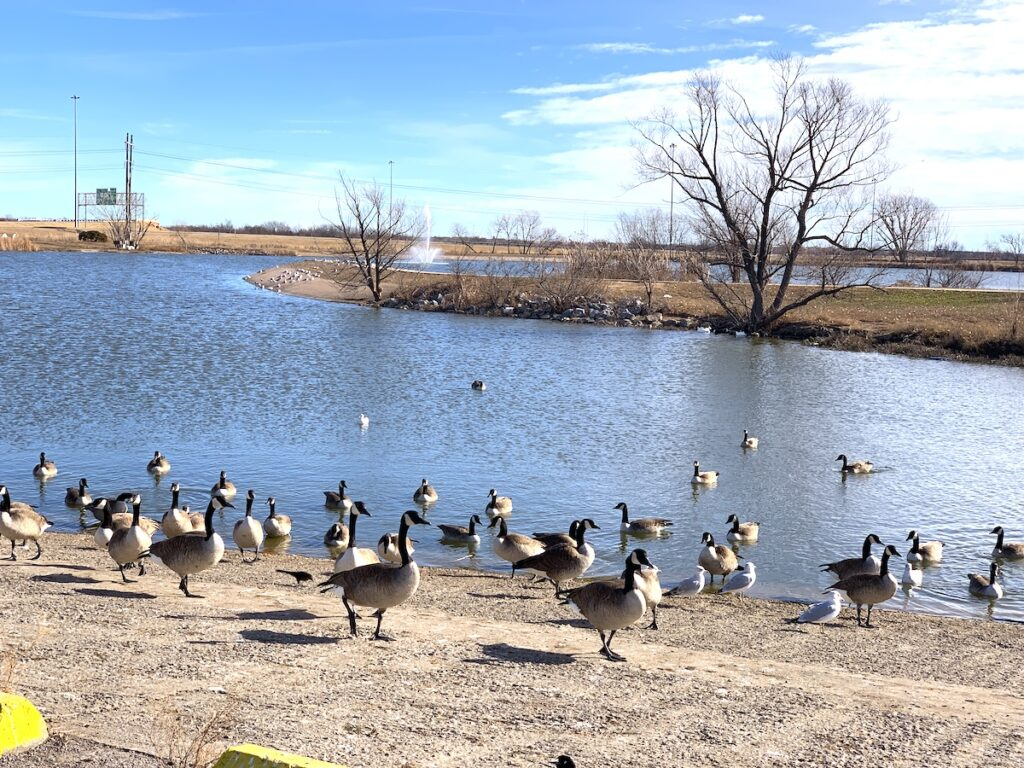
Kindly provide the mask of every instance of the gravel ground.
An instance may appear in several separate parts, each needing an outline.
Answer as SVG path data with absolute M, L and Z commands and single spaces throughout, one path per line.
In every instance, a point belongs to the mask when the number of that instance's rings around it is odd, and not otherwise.
M 206 599 L 185 599 L 177 589 L 177 577 L 156 564 L 134 583 L 124 585 L 106 554 L 95 549 L 87 535 L 46 534 L 41 561 L 0 562 L 3 675 L 0 684 L 29 697 L 46 714 L 53 738 L 28 754 L 0 758 L 0 765 L 57 768 L 81 765 L 145 767 L 189 762 L 181 756 L 208 743 L 207 758 L 230 743 L 255 742 L 351 766 L 534 766 L 566 751 L 584 768 L 615 766 L 1010 766 L 1024 764 L 1024 626 L 877 610 L 877 630 L 858 629 L 848 610 L 833 627 L 801 629 L 784 623 L 800 606 L 738 597 L 667 598 L 659 612 L 659 631 L 637 629 L 619 633 L 614 646 L 629 662 L 614 664 L 598 656 L 598 635 L 545 587 L 497 574 L 438 569 L 424 570 L 420 590 L 410 602 L 388 612 L 383 625 L 392 642 L 371 641 L 372 618 L 360 622 L 361 637 L 350 638 L 340 600 L 276 572 L 277 567 L 326 575 L 331 561 L 275 554 L 242 566 L 236 553 L 189 585 Z

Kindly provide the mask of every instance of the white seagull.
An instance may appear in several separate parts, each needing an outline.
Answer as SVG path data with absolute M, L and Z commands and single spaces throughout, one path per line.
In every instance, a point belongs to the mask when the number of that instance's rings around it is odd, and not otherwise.
M 362 413 L 361 412 L 358 422 L 361 429 L 365 429 L 369 427 L 369 417 Z
M 719 594 L 729 593 L 733 592 L 742 594 L 751 588 L 754 584 L 756 580 L 756 569 L 754 563 L 748 562 L 743 567 L 732 574 L 721 589 Z
M 842 598 L 839 591 L 831 590 L 827 599 L 810 605 L 799 617 L 785 620 L 789 623 L 795 623 L 799 624 L 808 623 L 825 624 L 833 621 L 837 618 L 843 607 Z
M 706 585 L 706 569 L 698 565 L 694 576 L 683 580 L 677 585 L 667 592 L 670 595 L 688 597 L 692 597 L 700 594 L 704 589 Z

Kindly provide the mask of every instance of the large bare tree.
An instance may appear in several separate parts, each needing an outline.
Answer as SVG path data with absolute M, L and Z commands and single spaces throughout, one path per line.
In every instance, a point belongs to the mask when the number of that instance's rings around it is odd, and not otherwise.
M 862 249 L 871 226 L 870 204 L 866 191 L 889 173 L 884 157 L 891 120 L 887 104 L 858 98 L 848 83 L 840 79 L 812 80 L 801 61 L 782 57 L 771 62 L 774 86 L 771 110 L 763 113 L 743 94 L 711 72 L 694 75 L 685 91 L 686 109 L 680 116 L 667 108 L 634 125 L 639 134 L 636 155 L 639 176 L 645 181 L 672 178 L 697 239 L 709 243 L 714 257 L 727 267 L 699 272 L 705 286 L 735 327 L 751 331 L 767 331 L 785 314 L 812 301 L 860 285 L 874 285 L 880 274 L 875 270 L 838 269 L 837 255 Z M 807 246 L 821 247 L 827 255 L 811 286 L 798 291 L 790 290 Z M 741 274 L 746 285 L 736 285 L 731 278 Z
M 669 226 L 668 215 L 658 208 L 652 208 L 632 213 L 625 212 L 620 214 L 616 222 L 616 236 L 621 248 L 620 261 L 628 277 L 641 283 L 645 293 L 648 311 L 652 310 L 653 292 L 655 282 L 666 278 L 668 271 L 667 249 L 669 238 Z
M 882 247 L 891 252 L 895 261 L 906 264 L 913 254 L 923 252 L 934 246 L 945 230 L 944 219 L 936 205 L 928 199 L 908 193 L 889 193 L 882 196 L 876 204 L 875 213 L 878 229 L 883 241 Z
M 361 281 L 371 292 L 375 301 L 381 301 L 383 282 L 394 272 L 396 262 L 403 258 L 424 234 L 426 224 L 418 214 L 410 212 L 403 200 L 392 200 L 387 189 L 375 183 L 360 184 L 340 174 L 340 188 L 335 191 L 336 217 L 331 224 L 345 244 L 345 254 L 357 266 Z

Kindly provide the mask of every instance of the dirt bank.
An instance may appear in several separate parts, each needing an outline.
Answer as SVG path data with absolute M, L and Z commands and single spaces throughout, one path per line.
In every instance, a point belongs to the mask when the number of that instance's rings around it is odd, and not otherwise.
M 105 553 L 95 550 L 88 535 L 47 534 L 40 562 L 0 562 L 2 647 L 11 689 L 30 697 L 44 712 L 56 738 L 31 754 L 8 759 L 7 764 L 34 768 L 80 765 L 82 750 L 96 765 L 150 767 L 171 750 L 183 751 L 212 720 L 213 751 L 227 743 L 252 741 L 353 766 L 530 766 L 566 751 L 583 767 L 762 765 L 1009 766 L 1024 763 L 1024 671 L 1019 664 L 1024 628 L 1010 624 L 878 611 L 876 630 L 858 629 L 847 612 L 835 626 L 802 631 L 782 622 L 800 608 L 770 601 L 711 596 L 693 600 L 667 599 L 659 614 L 661 629 L 621 632 L 615 645 L 629 662 L 614 664 L 598 656 L 598 635 L 543 588 L 495 574 L 429 569 L 414 600 L 387 613 L 384 626 L 393 642 L 370 641 L 371 618 L 362 621 L 362 637 L 351 639 L 339 600 L 276 572 L 277 567 L 326 575 L 331 561 L 283 555 L 242 566 L 236 552 L 190 585 L 206 599 L 185 599 L 177 590 L 177 577 L 155 564 L 137 583 L 123 584 Z

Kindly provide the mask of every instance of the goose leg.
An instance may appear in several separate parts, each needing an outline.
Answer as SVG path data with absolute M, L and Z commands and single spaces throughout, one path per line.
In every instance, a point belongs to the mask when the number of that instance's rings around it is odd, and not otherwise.
M 652 606 L 652 623 L 646 628 L 653 630 L 658 630 L 657 621 L 657 606 Z
M 555 589 L 555 595 L 556 599 L 560 598 L 564 593 L 560 588 L 560 584 L 558 581 L 554 581 Z
M 38 539 L 36 539 L 34 543 L 35 543 L 37 552 L 35 556 L 29 559 L 32 560 L 36 560 L 40 559 L 41 555 L 41 547 Z M 26 547 L 27 549 L 27 542 Z
M 182 579 L 179 587 L 184 593 L 186 597 L 193 598 L 200 598 L 203 596 L 191 594 L 188 590 L 188 575 L 184 575 Z
M 609 633 L 608 641 L 607 642 L 608 658 L 613 661 L 626 661 L 625 657 L 611 650 L 610 645 L 613 638 L 617 631 L 614 630 Z
M 599 636 L 602 642 L 602 647 L 600 653 L 606 657 L 610 659 L 610 652 L 608 648 L 608 642 L 602 630 L 598 630 Z
M 251 562 L 255 562 L 259 560 L 259 546 L 258 544 L 255 550 L 255 554 L 254 558 Z
M 356 615 L 354 609 L 348 601 L 346 597 L 342 597 L 343 604 L 347 612 L 349 620 L 350 632 L 351 636 L 358 636 L 356 621 Z
M 870 622 L 870 618 L 871 612 L 873 606 L 869 603 L 867 611 L 867 618 L 866 622 L 864 626 L 868 628 L 873 628 Z
M 129 583 L 129 582 L 125 575 L 124 570 L 124 565 L 119 565 L 119 571 L 124 583 Z
M 139 576 L 143 576 L 145 573 L 145 561 L 141 559 L 140 559 L 138 563 L 139 565 Z
M 15 547 L 15 543 L 16 543 L 14 539 L 11 539 L 11 555 L 9 559 L 13 561 L 16 561 Z
M 240 556 L 243 563 L 247 562 L 245 555 L 244 549 L 243 548 L 239 546 Z
M 380 632 L 381 625 L 384 613 L 384 609 L 379 609 L 376 613 L 377 619 L 377 623 L 375 631 L 373 635 L 373 639 L 380 640 L 390 640 L 392 639 L 386 636 L 382 636 Z

